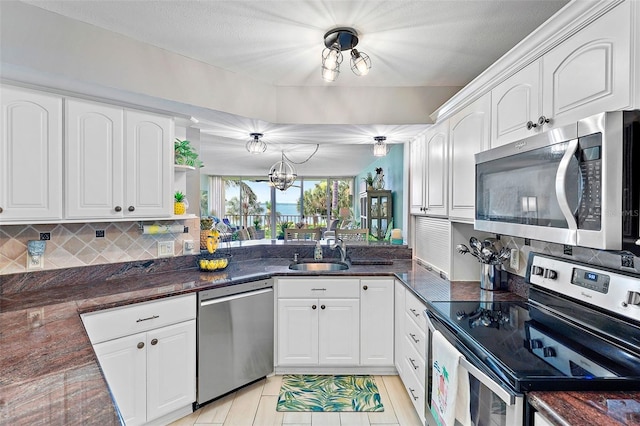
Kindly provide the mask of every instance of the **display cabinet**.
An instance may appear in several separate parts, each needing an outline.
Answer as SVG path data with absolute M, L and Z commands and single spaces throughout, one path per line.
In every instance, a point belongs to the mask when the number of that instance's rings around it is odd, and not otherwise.
M 387 229 L 392 222 L 393 211 L 392 200 L 392 190 L 372 190 L 361 193 L 360 198 L 361 227 L 368 227 L 370 235 L 382 241 L 386 235 Z

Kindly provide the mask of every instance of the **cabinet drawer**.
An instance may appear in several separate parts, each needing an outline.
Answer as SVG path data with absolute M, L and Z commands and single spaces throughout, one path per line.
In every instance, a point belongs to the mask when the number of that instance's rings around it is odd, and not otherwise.
M 81 317 L 90 339 L 93 344 L 121 337 L 196 318 L 196 294 L 187 295 L 157 300 L 137 304 L 84 314 Z
M 424 351 L 418 352 L 410 342 L 408 337 L 405 337 L 405 363 L 404 368 L 409 371 L 414 375 L 417 382 L 424 390 L 425 384 L 426 376 L 424 356 Z
M 420 354 L 424 360 L 424 353 L 426 349 L 426 333 L 420 328 L 416 322 L 409 318 L 413 314 L 406 313 L 405 328 L 405 337 L 419 354 Z
M 427 307 L 415 296 L 408 290 L 405 297 L 405 308 L 409 316 L 412 320 L 416 322 L 423 331 L 426 332 L 426 320 L 423 313 Z
M 360 298 L 359 279 L 346 279 L 342 278 L 330 279 L 322 278 L 324 279 L 301 278 L 299 279 L 294 279 L 278 280 L 277 285 L 279 298 Z
M 420 419 L 424 422 L 425 416 L 425 403 L 426 395 L 424 387 L 420 385 L 416 377 L 413 373 L 408 373 L 403 376 L 402 379 L 411 401 Z M 405 364 L 405 370 L 411 366 L 407 367 Z

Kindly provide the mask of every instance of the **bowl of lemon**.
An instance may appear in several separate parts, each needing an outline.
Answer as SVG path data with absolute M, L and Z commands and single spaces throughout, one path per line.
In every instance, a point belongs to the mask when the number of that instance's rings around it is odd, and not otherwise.
M 223 270 L 227 267 L 229 263 L 229 259 L 225 257 L 221 257 L 219 258 L 202 258 L 198 260 L 198 265 L 200 270 L 207 272 Z

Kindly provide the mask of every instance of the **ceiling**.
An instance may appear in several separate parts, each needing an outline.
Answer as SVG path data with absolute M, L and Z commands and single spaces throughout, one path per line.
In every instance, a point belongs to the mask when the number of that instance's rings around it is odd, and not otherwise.
M 326 86 L 320 75 L 321 56 L 324 33 L 337 26 L 353 27 L 358 31 L 360 40 L 357 49 L 371 56 L 372 68 L 367 76 L 357 77 L 349 69 L 347 51 L 339 78 L 331 85 L 339 87 L 403 87 L 464 86 L 566 4 L 568 0 L 508 0 L 504 1 L 460 0 L 356 0 L 259 0 L 251 1 L 229 0 L 83 0 L 24 0 L 24 2 L 70 18 L 85 22 L 273 86 Z M 297 167 L 300 175 L 325 174 L 328 165 L 335 174 L 344 175 L 355 174 L 374 161 L 371 151 L 372 135 L 385 135 L 391 143 L 405 142 L 425 129 L 428 117 L 423 125 L 290 125 L 266 122 L 219 112 L 201 117 L 197 126 L 203 133 L 201 152 L 208 173 L 246 175 L 264 171 L 279 158 L 282 149 L 296 162 L 305 159 L 320 142 L 321 147 L 311 161 Z M 249 155 L 243 147 L 251 132 L 263 132 L 270 147 L 263 156 Z M 215 172 L 208 170 L 211 163 L 216 165 Z

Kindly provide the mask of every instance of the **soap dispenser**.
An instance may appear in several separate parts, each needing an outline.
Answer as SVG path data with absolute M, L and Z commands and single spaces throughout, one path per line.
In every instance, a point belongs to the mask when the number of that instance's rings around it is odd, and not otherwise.
M 315 246 L 314 253 L 314 260 L 321 260 L 323 257 L 323 253 L 322 248 L 320 244 L 320 241 L 317 241 Z

